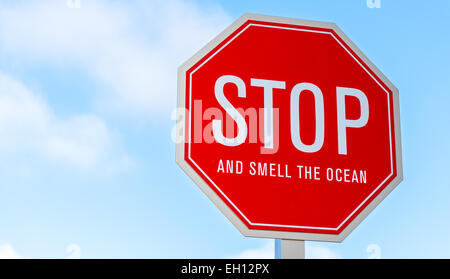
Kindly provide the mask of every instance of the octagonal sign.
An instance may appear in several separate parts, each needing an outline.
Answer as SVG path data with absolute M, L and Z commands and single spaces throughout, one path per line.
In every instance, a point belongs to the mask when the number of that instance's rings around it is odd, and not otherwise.
M 342 241 L 362 220 L 402 179 L 398 92 L 389 80 L 376 68 L 335 24 L 257 15 L 244 15 L 179 68 L 178 105 L 181 112 L 177 130 L 182 137 L 177 146 L 177 162 L 201 189 L 245 236 L 308 240 Z

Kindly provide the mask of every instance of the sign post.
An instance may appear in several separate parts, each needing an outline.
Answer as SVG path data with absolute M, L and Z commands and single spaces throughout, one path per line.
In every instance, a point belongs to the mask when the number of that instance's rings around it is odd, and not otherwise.
M 276 247 L 283 258 L 304 258 L 304 240 L 341 242 L 402 180 L 401 150 L 398 90 L 335 24 L 250 14 L 246 14 L 238 19 L 178 69 L 178 106 L 180 113 L 177 129 L 182 138 L 177 144 L 176 160 L 179 165 L 244 236 L 281 239 Z
M 274 258 L 287 259 L 305 259 L 305 241 L 301 240 L 279 240 L 278 242 L 277 240 L 275 245 L 280 245 L 279 250 L 280 248 L 280 253 L 277 258 L 276 254 Z

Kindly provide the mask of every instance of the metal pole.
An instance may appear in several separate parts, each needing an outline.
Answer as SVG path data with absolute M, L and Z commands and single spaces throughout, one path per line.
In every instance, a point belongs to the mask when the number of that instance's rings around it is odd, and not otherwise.
M 275 242 L 275 258 L 280 259 L 278 258 L 285 259 L 305 259 L 305 241 L 301 240 L 296 240 L 276 239 Z

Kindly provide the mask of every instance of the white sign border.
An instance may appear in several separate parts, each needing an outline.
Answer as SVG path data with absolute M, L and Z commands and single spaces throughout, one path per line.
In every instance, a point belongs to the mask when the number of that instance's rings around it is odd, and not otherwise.
M 241 220 L 201 177 L 192 168 L 184 159 L 185 149 L 185 141 L 177 142 L 176 153 L 176 162 L 183 170 L 234 225 L 244 236 L 303 240 L 326 241 L 340 242 L 353 231 L 356 227 L 402 180 L 402 176 L 403 172 L 402 168 L 401 149 L 400 128 L 398 90 L 334 23 L 320 22 L 295 19 L 254 14 L 244 14 L 198 52 L 190 59 L 178 68 L 178 108 L 183 110 L 186 106 L 186 72 L 201 59 L 211 51 L 242 25 L 249 20 L 314 27 L 330 29 L 334 30 L 337 34 L 356 54 L 383 82 L 390 89 L 393 94 L 394 127 L 395 135 L 395 148 L 397 168 L 397 176 L 347 225 L 345 229 L 338 234 L 320 233 L 309 233 L 254 229 L 249 229 Z M 185 119 L 177 122 L 177 130 L 182 134 L 184 140 L 185 130 Z

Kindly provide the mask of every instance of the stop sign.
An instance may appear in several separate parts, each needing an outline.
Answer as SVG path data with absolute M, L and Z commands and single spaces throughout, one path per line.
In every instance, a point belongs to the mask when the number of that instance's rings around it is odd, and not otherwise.
M 177 162 L 201 189 L 245 236 L 308 240 L 342 241 L 402 179 L 398 92 L 389 80 L 376 68 L 335 24 L 257 15 L 244 15 L 179 68 L 178 106 L 184 112 L 178 126 L 183 140 L 177 144 Z

